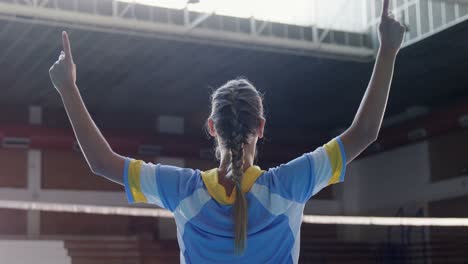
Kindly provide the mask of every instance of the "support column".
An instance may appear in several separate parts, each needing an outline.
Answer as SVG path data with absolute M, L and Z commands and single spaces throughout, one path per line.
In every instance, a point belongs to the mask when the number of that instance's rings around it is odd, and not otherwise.
M 41 186 L 41 171 L 42 173 L 41 164 L 41 150 L 28 150 L 27 170 L 27 174 L 28 184 L 27 186 L 29 194 L 30 193 L 32 201 L 37 201 L 39 197 L 39 194 Z M 29 238 L 38 238 L 40 234 L 40 211 L 27 211 L 27 234 Z
M 42 158 L 41 151 L 39 150 L 29 149 L 27 157 L 27 189 L 32 201 L 37 201 L 39 197 L 39 193 L 41 188 L 42 162 L 41 164 Z M 27 234 L 28 238 L 38 238 L 40 234 L 40 211 L 27 211 Z M 29 106 L 29 123 L 34 125 L 38 125 L 42 124 L 42 108 L 39 106 Z

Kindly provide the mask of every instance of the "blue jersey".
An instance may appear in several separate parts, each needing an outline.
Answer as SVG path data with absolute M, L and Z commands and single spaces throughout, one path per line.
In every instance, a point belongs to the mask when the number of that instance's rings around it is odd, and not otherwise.
M 204 172 L 198 170 L 148 163 L 130 159 L 126 159 L 124 174 L 125 189 L 129 203 L 151 203 L 170 210 L 175 216 L 181 263 L 297 263 L 299 258 L 300 234 L 304 205 L 310 198 L 324 187 L 344 180 L 346 160 L 341 139 L 335 138 L 327 144 L 288 163 L 265 171 L 256 166 L 249 167 L 244 173 L 241 186 L 248 203 L 248 225 L 246 247 L 244 254 L 240 256 L 235 254 L 233 230 L 233 205 L 235 198 L 235 188 L 229 197 L 218 181 L 217 169 Z

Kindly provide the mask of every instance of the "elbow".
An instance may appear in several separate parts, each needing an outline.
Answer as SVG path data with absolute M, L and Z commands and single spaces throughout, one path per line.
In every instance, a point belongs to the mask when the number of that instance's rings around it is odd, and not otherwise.
M 377 141 L 379 133 L 378 129 L 377 131 L 371 133 L 368 137 L 369 145 L 375 142 L 376 141 Z
M 360 132 L 362 133 L 359 133 L 363 143 L 365 143 L 366 146 L 368 146 L 372 144 L 376 141 L 377 141 L 379 134 L 379 129 L 366 129 L 363 131 Z
M 379 137 L 379 129 L 368 129 L 368 130 L 364 132 L 361 134 L 363 139 L 365 140 L 368 146 L 375 142 Z
M 99 176 L 103 176 L 106 175 L 106 165 L 108 164 L 105 160 L 101 159 L 92 159 L 94 160 L 89 160 L 88 163 L 91 171 L 95 174 Z
M 379 134 L 380 129 L 379 127 L 373 128 L 375 127 L 363 126 L 352 126 L 350 130 L 351 133 L 355 135 L 354 139 L 359 139 L 359 142 L 365 143 L 367 146 L 377 141 Z
M 100 176 L 104 175 L 103 174 L 103 169 L 102 162 L 96 161 L 91 161 L 93 162 L 89 162 L 89 166 L 92 172 L 97 175 Z
M 378 138 L 380 130 L 380 124 L 376 124 L 372 122 L 367 122 L 357 121 L 352 124 L 349 130 L 354 134 L 355 134 L 358 139 L 359 137 L 359 141 L 368 143 L 368 145 L 369 145 L 375 142 Z
M 102 155 L 97 159 L 91 160 L 88 162 L 91 170 L 93 173 L 97 175 L 105 178 L 112 179 L 117 175 L 122 175 L 120 174 L 121 166 L 121 159 L 115 153 L 111 152 L 110 153 L 103 155 Z

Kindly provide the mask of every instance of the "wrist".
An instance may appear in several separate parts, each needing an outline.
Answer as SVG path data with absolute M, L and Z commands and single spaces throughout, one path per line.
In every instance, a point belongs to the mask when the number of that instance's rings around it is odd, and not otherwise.
M 383 47 L 385 46 L 380 46 L 379 50 L 378 51 L 378 56 L 380 57 L 384 57 L 390 59 L 395 59 L 397 55 L 399 50 L 398 49 L 394 49 Z
M 64 85 L 60 88 L 56 90 L 58 90 L 60 95 L 62 98 L 65 97 L 69 96 L 77 92 L 78 90 L 76 84 L 72 83 Z

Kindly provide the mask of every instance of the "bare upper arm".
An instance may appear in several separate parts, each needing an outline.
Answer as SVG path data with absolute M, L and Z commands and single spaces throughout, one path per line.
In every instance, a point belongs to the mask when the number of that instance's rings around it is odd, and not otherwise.
M 361 154 L 375 139 L 374 139 L 365 133 L 360 132 L 356 129 L 351 126 L 351 127 L 340 135 L 340 139 L 341 139 L 346 157 L 346 163 L 348 164 Z
M 124 185 L 124 179 L 123 179 L 125 163 L 125 158 L 113 152 L 105 156 L 93 170 L 93 172 L 110 180 L 121 185 Z

